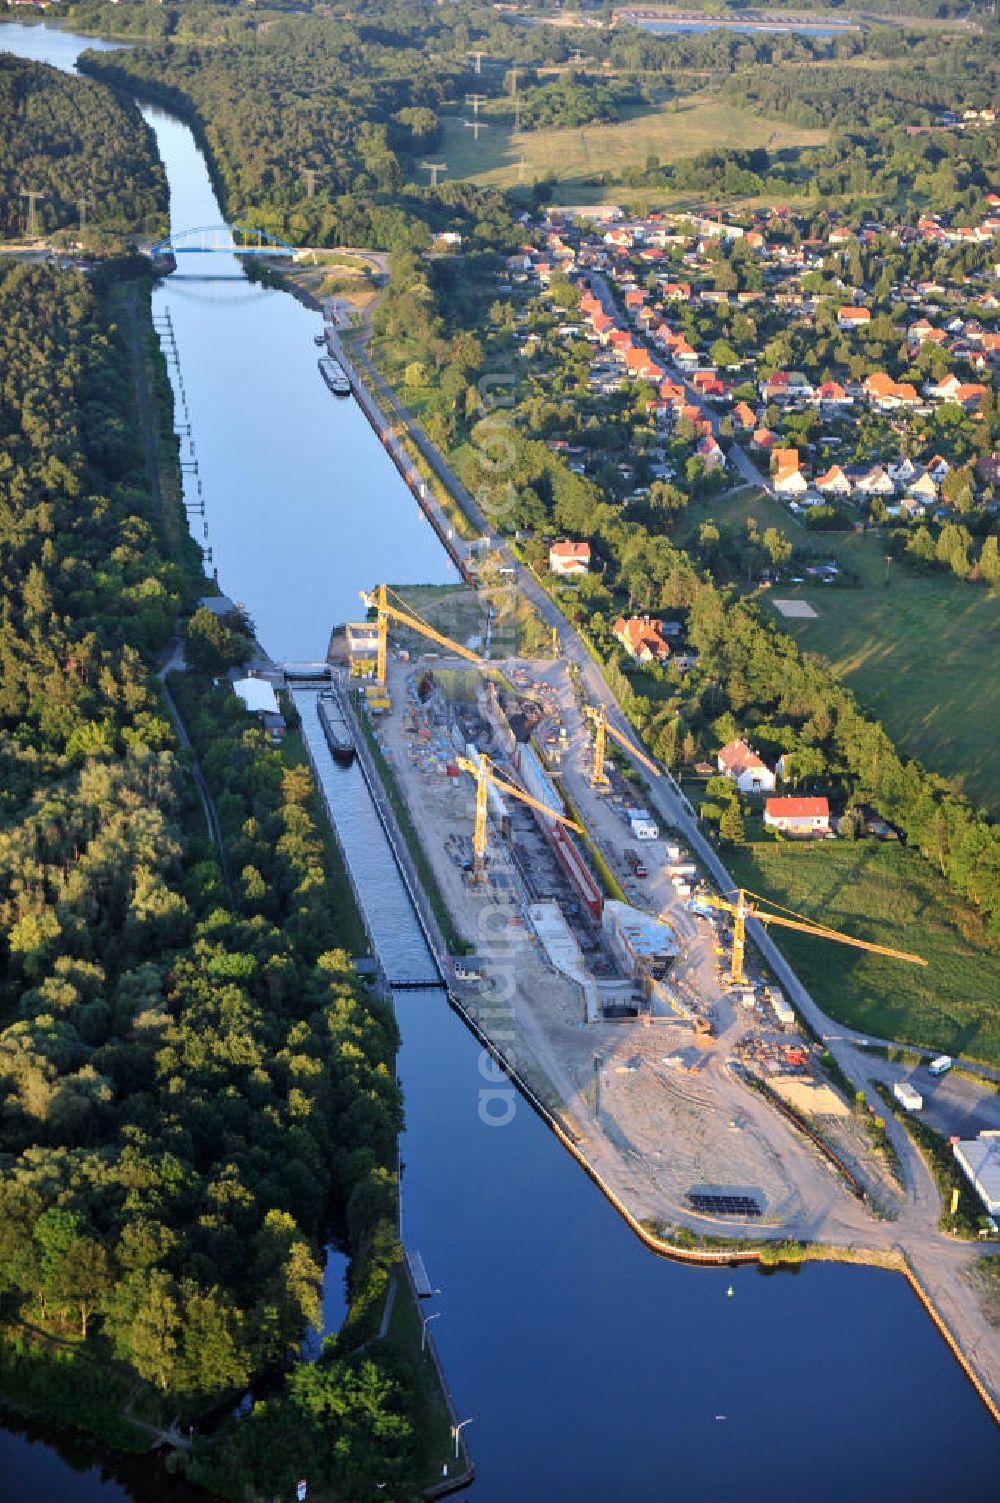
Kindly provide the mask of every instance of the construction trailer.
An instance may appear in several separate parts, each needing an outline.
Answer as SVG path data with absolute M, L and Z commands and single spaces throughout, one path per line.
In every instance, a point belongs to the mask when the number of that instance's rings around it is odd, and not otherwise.
M 907 1111 L 912 1112 L 920 1111 L 923 1106 L 923 1098 L 919 1091 L 908 1082 L 896 1082 L 893 1087 L 893 1094 L 895 1098 Z

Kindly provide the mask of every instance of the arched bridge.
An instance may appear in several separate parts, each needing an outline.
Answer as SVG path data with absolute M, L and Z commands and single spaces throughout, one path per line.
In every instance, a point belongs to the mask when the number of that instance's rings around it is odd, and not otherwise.
M 290 257 L 295 255 L 295 249 L 280 239 L 262 230 L 245 225 L 228 225 L 222 224 L 172 232 L 151 247 L 151 255 L 156 256 L 176 255 L 192 253 L 222 253 L 241 256 Z

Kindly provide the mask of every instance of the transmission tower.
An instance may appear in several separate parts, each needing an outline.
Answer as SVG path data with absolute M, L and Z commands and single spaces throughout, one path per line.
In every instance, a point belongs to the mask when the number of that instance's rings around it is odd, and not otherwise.
M 36 202 L 44 199 L 48 196 L 39 190 L 23 190 L 21 196 L 26 197 L 29 201 L 26 233 L 29 239 L 37 238 L 37 227 Z
M 431 181 L 430 186 L 435 189 L 438 186 L 439 174 L 447 172 L 447 162 L 433 163 L 424 161 L 420 163 L 421 168 L 430 172 L 431 176 Z
M 475 59 L 475 72 L 476 76 L 481 76 L 481 69 L 482 59 L 485 55 L 483 51 L 479 50 L 471 51 L 470 55 Z
M 314 198 L 317 175 L 317 169 L 307 168 L 303 170 L 303 176 L 305 180 L 307 196 L 308 200 Z
M 466 96 L 466 103 L 472 104 L 474 111 L 474 116 L 478 119 L 479 107 L 481 104 L 486 102 L 486 97 L 478 94 L 474 94 Z
M 511 69 L 513 101 L 514 107 L 514 122 L 513 133 L 516 138 L 520 133 L 520 99 L 517 86 L 518 78 L 518 70 L 516 66 Z
M 87 220 L 87 212 L 88 206 L 92 206 L 93 201 L 84 195 L 78 200 L 79 222 L 79 227 L 81 235 L 86 228 Z

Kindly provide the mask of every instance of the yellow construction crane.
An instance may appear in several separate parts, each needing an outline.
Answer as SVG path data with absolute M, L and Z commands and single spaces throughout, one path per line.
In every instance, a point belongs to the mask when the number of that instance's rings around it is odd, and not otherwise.
M 757 907 L 757 902 L 770 902 L 745 889 L 736 889 L 736 903 L 710 893 L 701 895 L 699 901 L 728 913 L 733 917 L 734 927 L 731 967 L 731 980 L 737 984 L 745 984 L 744 961 L 747 920 L 753 918 L 768 926 L 775 925 L 834 941 L 870 952 L 924 966 L 929 962 L 916 955 L 861 940 L 815 923 L 790 909 L 782 909 L 780 913 L 767 912 Z M 778 909 L 782 905 L 772 904 Z
M 368 608 L 376 610 L 378 630 L 376 681 L 380 688 L 384 689 L 386 682 L 388 620 L 392 620 L 420 634 L 452 652 L 478 665 L 484 665 L 484 660 L 480 655 L 455 642 L 437 631 L 424 620 L 399 596 L 383 583 L 370 592 L 360 592 L 361 599 Z M 399 603 L 394 605 L 389 602 L 390 594 Z
M 480 754 L 479 763 L 464 757 L 456 757 L 456 765 L 462 770 L 470 774 L 476 782 L 476 804 L 473 848 L 474 852 L 473 876 L 475 881 L 481 881 L 485 874 L 485 854 L 486 850 L 488 789 L 491 784 L 501 793 L 517 799 L 538 811 L 558 821 L 578 833 L 582 833 L 579 825 L 560 812 L 538 801 L 518 787 L 497 775 L 492 766 L 490 759 Z
M 608 722 L 606 706 L 602 703 L 599 707 L 584 706 L 584 714 L 591 720 L 595 727 L 593 783 L 595 787 L 607 787 L 610 781 L 605 771 L 606 739 L 609 735 L 631 756 L 637 760 L 658 778 L 662 775 L 660 769 L 641 751 Z

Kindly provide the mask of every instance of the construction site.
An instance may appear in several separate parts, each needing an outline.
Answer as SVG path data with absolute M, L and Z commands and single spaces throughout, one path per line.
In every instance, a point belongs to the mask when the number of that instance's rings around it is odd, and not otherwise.
M 892 1218 L 903 1191 L 864 1118 L 822 1070 L 822 1047 L 804 1034 L 794 1010 L 744 942 L 748 917 L 813 932 L 822 939 L 861 943 L 788 915 L 768 914 L 749 894 L 718 892 L 675 830 L 650 811 L 649 785 L 664 774 L 636 743 L 611 725 L 604 706 L 586 703 L 577 676 L 562 660 L 486 662 L 480 655 L 490 622 L 459 643 L 384 586 L 364 597 L 375 619 L 350 625 L 331 644 L 342 682 L 403 801 L 434 884 L 433 901 L 448 916 L 450 986 L 514 1071 L 530 1086 L 599 1176 L 644 1223 L 704 1232 L 835 1237 L 874 1216 Z

